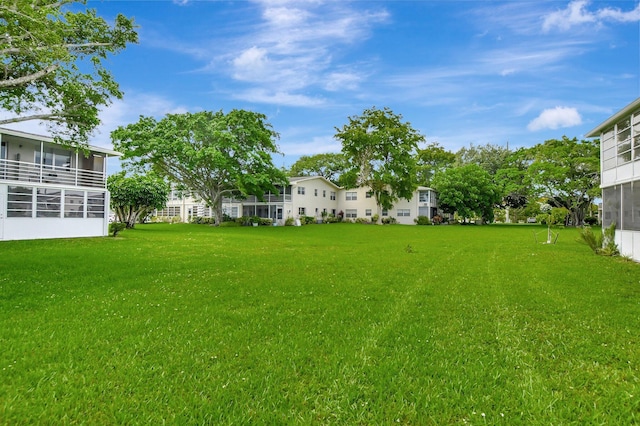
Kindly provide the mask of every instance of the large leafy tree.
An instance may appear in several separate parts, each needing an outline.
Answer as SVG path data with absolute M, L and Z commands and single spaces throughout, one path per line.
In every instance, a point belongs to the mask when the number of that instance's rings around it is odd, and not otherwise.
M 493 177 L 499 169 L 503 167 L 511 152 L 508 148 L 488 143 L 484 145 L 476 145 L 470 144 L 469 147 L 463 147 L 455 154 L 457 165 L 477 164 L 488 172 Z
M 13 0 L 0 2 L 0 107 L 13 115 L 0 121 L 0 125 L 30 120 L 42 120 L 48 122 L 55 137 L 81 144 L 86 143 L 91 132 L 99 123 L 98 113 L 101 106 L 109 105 L 111 98 L 121 98 L 122 94 L 116 81 L 103 64 L 110 54 L 118 53 L 129 43 L 138 42 L 133 20 L 118 14 L 112 25 L 96 15 L 95 10 L 73 11 L 73 3 L 86 3 L 78 0 Z
M 416 164 L 415 155 L 419 143 L 424 141 L 424 137 L 412 127 L 410 123 L 402 121 L 402 116 L 394 113 L 388 108 L 381 109 L 374 108 L 364 110 L 362 115 L 348 118 L 348 123 L 341 128 L 336 128 L 336 138 L 342 142 L 342 151 L 350 167 L 343 176 L 342 184 L 347 187 L 369 187 L 374 194 L 379 214 L 382 208 L 391 209 L 398 198 L 411 199 L 416 188 Z
M 494 178 L 502 193 L 502 206 L 512 208 L 522 208 L 529 203 L 534 192 L 530 177 L 528 173 L 528 168 L 532 160 L 532 150 L 528 148 L 519 148 L 509 154 L 495 174 Z
M 178 114 L 169 114 L 159 121 L 149 117 L 141 117 L 139 122 L 118 128 L 111 133 L 115 148 L 124 153 L 125 167 L 149 168 L 190 190 L 214 209 L 215 225 L 219 224 L 222 219 L 222 197 L 243 197 L 253 194 L 261 199 L 267 191 L 278 193 L 277 186 L 286 184 L 286 174 L 273 164 L 271 154 L 279 153 L 275 141 L 278 136 L 263 114 L 242 110 L 233 110 L 226 115 L 221 111 Z
M 469 164 L 464 166 L 450 168 L 434 176 L 433 185 L 438 192 L 438 200 L 440 208 L 447 213 L 456 213 L 465 219 L 477 216 L 482 217 L 484 222 L 493 222 L 493 208 L 500 202 L 501 196 L 499 188 L 494 182 L 490 174 L 478 164 Z
M 433 176 L 437 173 L 445 170 L 453 165 L 456 160 L 456 154 L 446 150 L 436 142 L 434 142 L 422 149 L 418 149 L 416 156 L 416 161 L 417 165 L 416 169 L 417 175 L 417 182 L 422 185 L 430 186 Z
M 598 140 L 583 140 L 573 139 L 563 136 L 563 138 L 548 140 L 541 144 L 537 145 L 531 149 L 532 160 L 526 173 L 539 195 L 548 198 L 548 203 L 555 207 L 566 207 L 571 213 L 572 223 L 577 226 L 581 225 L 595 197 L 600 196 L 600 153 Z
M 301 156 L 291 167 L 289 171 L 290 176 L 322 176 L 334 183 L 339 184 L 340 176 L 344 173 L 347 168 L 347 163 L 343 154 L 339 153 L 322 153 L 324 154 L 306 155 Z
M 165 208 L 170 190 L 169 185 L 162 179 L 152 173 L 141 175 L 126 176 L 125 171 L 109 176 L 107 180 L 107 187 L 110 192 L 110 204 L 117 216 L 119 222 L 126 223 L 126 228 L 133 228 L 138 220 L 147 216 L 152 210 Z

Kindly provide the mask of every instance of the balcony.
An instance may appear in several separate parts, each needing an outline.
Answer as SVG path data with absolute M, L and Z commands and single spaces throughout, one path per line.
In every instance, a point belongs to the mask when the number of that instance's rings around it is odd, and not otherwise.
M 54 184 L 79 187 L 106 188 L 106 177 L 102 171 L 97 171 L 74 168 L 63 166 L 46 165 L 19 161 L 15 161 L 4 159 L 0 159 L 0 181 L 10 181 L 28 183 L 41 183 Z

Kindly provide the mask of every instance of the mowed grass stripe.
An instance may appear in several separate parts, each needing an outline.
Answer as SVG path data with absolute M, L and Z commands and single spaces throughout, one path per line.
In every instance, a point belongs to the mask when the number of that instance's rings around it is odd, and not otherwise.
M 639 395 L 640 273 L 637 264 L 594 256 L 587 247 L 576 242 L 577 230 L 561 230 L 558 245 L 535 244 L 533 232 L 546 232 L 543 228 L 526 226 L 434 227 L 331 225 L 301 227 L 216 228 L 191 225 L 148 225 L 123 233 L 121 238 L 9 242 L 0 244 L 0 346 L 0 421 L 4 423 L 147 423 L 151 422 L 240 424 L 255 423 L 343 424 L 426 423 L 628 423 L 638 420 Z

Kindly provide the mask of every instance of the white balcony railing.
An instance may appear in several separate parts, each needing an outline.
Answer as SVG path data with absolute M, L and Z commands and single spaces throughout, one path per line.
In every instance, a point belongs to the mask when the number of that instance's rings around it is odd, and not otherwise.
M 106 188 L 106 179 L 103 171 L 97 171 L 73 168 L 62 166 L 43 165 L 25 162 L 0 159 L 0 180 L 35 183 L 47 183 L 67 185 L 82 187 Z

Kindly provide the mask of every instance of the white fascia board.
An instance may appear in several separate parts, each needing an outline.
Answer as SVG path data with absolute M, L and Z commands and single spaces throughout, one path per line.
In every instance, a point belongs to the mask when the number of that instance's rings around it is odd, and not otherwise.
M 61 145 L 53 139 L 53 138 L 41 135 L 20 131 L 4 128 L 0 128 L 0 134 L 4 134 L 22 138 L 45 142 L 53 144 Z M 88 149 L 92 152 L 103 154 L 110 156 L 122 156 L 123 154 L 117 151 L 106 148 L 91 145 L 87 145 L 87 149 Z
M 613 125 L 614 124 L 626 115 L 630 114 L 634 110 L 640 106 L 640 98 L 638 98 L 632 102 L 610 117 L 602 123 L 584 135 L 588 138 L 596 137 L 600 137 L 603 130 Z

